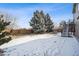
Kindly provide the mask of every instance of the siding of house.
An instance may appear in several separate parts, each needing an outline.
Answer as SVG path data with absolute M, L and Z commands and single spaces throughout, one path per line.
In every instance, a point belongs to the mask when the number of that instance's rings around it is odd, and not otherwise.
M 79 19 L 75 24 L 75 36 L 79 37 Z
M 75 8 L 76 8 L 75 13 L 73 13 L 73 17 L 75 25 L 75 36 L 78 37 L 79 37 L 79 18 L 78 20 L 79 13 L 79 9 L 78 11 L 79 7 L 79 4 L 77 4 Z

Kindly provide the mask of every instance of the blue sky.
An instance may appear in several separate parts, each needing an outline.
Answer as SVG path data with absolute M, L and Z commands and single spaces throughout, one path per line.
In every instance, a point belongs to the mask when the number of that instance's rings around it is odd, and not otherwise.
M 7 13 L 15 17 L 16 17 L 17 21 L 17 24 L 19 28 L 26 28 L 30 27 L 29 24 L 29 22 L 32 16 L 33 16 L 33 12 L 37 10 L 40 10 L 38 11 L 43 10 L 45 14 L 48 13 L 49 13 L 50 16 L 55 25 L 57 25 L 60 21 L 64 20 L 69 21 L 67 20 L 74 18 L 71 16 L 73 16 L 72 12 L 72 8 L 73 6 L 72 5 L 74 4 L 68 3 L 4 3 L 0 4 L 0 12 Z

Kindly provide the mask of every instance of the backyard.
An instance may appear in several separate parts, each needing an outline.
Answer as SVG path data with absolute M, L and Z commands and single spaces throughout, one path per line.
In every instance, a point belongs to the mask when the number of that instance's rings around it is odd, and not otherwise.
M 21 36 L 19 39 L 19 37 L 15 39 L 14 39 L 8 43 L 6 43 L 1 46 L 0 47 L 1 48 L 5 51 L 4 54 L 6 56 L 65 56 L 63 55 L 68 56 L 73 55 L 73 56 L 77 55 L 75 56 L 79 55 L 79 51 L 78 53 L 79 49 L 79 44 L 77 40 L 76 40 L 74 36 L 70 37 L 61 37 L 61 34 L 59 33 L 57 34 L 45 34 L 31 35 Z

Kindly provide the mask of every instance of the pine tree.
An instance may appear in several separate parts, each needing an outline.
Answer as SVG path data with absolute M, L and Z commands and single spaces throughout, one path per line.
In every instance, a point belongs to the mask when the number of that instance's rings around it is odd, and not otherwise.
M 46 15 L 42 12 L 44 11 L 40 11 L 40 13 L 37 9 L 36 12 L 34 12 L 33 16 L 30 22 L 30 26 L 32 26 L 34 32 L 38 33 L 39 32 L 44 32 L 52 30 L 53 26 L 53 24 L 51 20 L 49 15 L 48 14 Z
M 46 19 L 45 20 L 46 22 L 45 23 L 47 31 L 48 32 L 52 31 L 53 26 L 54 27 L 53 23 L 50 18 L 49 14 L 46 14 Z
M 9 33 L 4 31 L 4 30 L 6 27 L 7 26 L 11 23 L 9 22 L 4 21 L 3 16 L 4 15 L 0 15 L 0 45 L 1 45 L 10 41 L 11 39 L 11 37 L 9 37 Z

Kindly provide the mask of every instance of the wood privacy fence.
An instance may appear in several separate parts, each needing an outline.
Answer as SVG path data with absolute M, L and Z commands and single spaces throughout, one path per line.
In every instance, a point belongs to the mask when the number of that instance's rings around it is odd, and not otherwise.
M 5 31 L 6 31 L 12 35 L 22 35 L 29 34 L 33 33 L 33 30 L 31 29 L 5 29 Z

